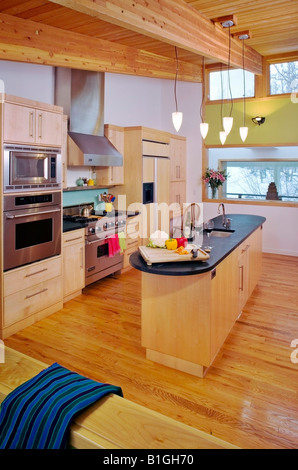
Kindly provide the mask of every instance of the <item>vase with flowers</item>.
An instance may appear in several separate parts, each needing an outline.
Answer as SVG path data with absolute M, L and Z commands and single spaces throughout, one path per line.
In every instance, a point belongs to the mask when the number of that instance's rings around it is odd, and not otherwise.
M 222 185 L 226 181 L 228 174 L 227 176 L 226 170 L 216 170 L 208 168 L 207 169 L 205 173 L 202 178 L 204 182 L 208 184 L 210 186 L 212 194 L 212 199 L 216 198 L 218 187 Z

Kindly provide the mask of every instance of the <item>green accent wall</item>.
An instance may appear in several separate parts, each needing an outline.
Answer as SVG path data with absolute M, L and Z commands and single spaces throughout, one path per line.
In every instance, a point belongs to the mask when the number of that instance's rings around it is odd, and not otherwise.
M 245 104 L 246 110 L 246 116 L 245 123 L 248 128 L 248 134 L 244 146 L 257 145 L 298 144 L 298 103 L 291 101 L 291 96 L 285 97 L 277 97 L 247 100 Z M 221 104 L 217 103 L 205 105 L 205 122 L 209 122 L 209 131 L 205 141 L 206 146 L 221 145 L 218 133 L 222 130 L 221 125 Z M 239 132 L 239 127 L 243 126 L 243 100 L 238 100 L 233 103 L 232 115 L 234 119 L 233 127 L 225 142 L 224 146 L 237 145 L 243 145 Z M 263 116 L 266 118 L 265 123 L 260 126 L 252 122 L 252 117 Z M 223 104 L 223 116 L 228 116 L 230 113 L 230 102 L 226 100 Z

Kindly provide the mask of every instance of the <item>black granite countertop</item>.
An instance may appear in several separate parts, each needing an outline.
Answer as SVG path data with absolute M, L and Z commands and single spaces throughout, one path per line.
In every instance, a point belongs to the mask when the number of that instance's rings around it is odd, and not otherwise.
M 63 219 L 63 228 L 62 226 L 63 233 L 66 232 L 75 230 L 86 227 L 88 225 L 81 222 L 76 222 L 68 220 Z M 121 211 L 121 214 L 125 214 L 127 218 L 134 217 L 140 214 L 140 212 L 136 211 L 137 212 L 131 211 Z M 109 213 L 103 213 L 103 217 L 105 216 L 110 217 L 114 217 L 114 216 L 113 212 Z
M 206 230 L 203 231 L 203 237 L 198 233 L 195 240 L 191 243 L 201 244 L 203 248 L 207 246 L 211 247 L 210 258 L 207 262 L 198 261 L 184 262 L 156 263 L 148 266 L 139 252 L 133 253 L 129 259 L 130 263 L 134 268 L 144 272 L 153 274 L 174 276 L 199 274 L 210 271 L 214 268 L 238 246 L 260 226 L 266 221 L 266 218 L 261 216 L 240 214 L 227 214 L 226 217 L 231 219 L 231 224 L 230 229 L 235 231 L 227 238 L 208 237 L 208 234 Z M 221 216 L 210 219 L 214 221 L 214 229 L 223 229 Z
M 71 231 L 83 228 L 87 226 L 87 224 L 85 224 L 85 225 L 80 222 L 75 222 L 67 220 L 63 220 L 63 233 L 70 231 Z

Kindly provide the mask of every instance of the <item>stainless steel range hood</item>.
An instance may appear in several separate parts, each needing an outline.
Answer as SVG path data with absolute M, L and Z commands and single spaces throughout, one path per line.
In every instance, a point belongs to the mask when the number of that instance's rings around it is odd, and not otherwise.
M 55 104 L 64 108 L 64 114 L 69 115 L 68 150 L 68 164 L 71 166 L 123 166 L 123 157 L 107 138 L 104 135 L 104 73 L 87 71 L 72 69 L 56 68 L 55 73 Z

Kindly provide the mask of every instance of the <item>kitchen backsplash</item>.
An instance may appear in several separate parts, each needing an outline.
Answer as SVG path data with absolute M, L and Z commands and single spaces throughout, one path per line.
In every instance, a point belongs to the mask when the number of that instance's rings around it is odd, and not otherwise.
M 77 190 L 71 191 L 71 190 L 63 192 L 63 207 L 69 206 L 86 203 L 94 203 L 94 208 L 96 208 L 99 203 L 99 195 L 104 192 L 108 193 L 110 190 L 102 188 L 98 189 L 89 189 Z

